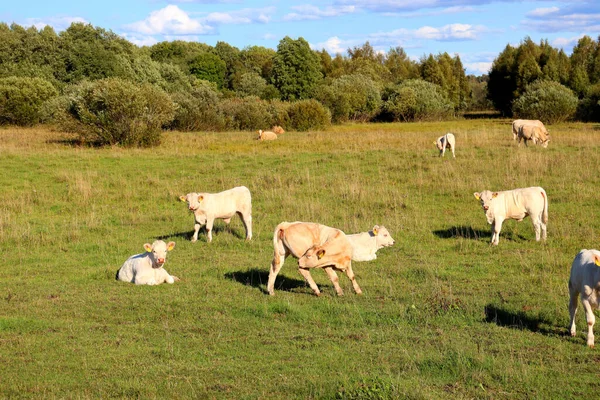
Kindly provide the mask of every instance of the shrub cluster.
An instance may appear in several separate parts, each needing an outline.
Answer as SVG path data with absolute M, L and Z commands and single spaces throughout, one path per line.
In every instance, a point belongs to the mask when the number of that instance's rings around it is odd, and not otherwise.
M 220 112 L 218 105 L 221 97 L 220 93 L 217 89 L 216 85 L 207 81 L 198 81 L 196 86 L 190 91 L 183 91 L 174 93 L 171 97 L 177 106 L 170 128 L 183 131 L 196 131 L 200 130 L 209 131 L 218 131 L 224 129 L 225 125 L 225 120 Z
M 585 92 L 585 96 L 579 102 L 576 115 L 580 119 L 584 121 L 600 121 L 600 82 L 587 88 Z
M 575 94 L 568 88 L 557 82 L 546 80 L 538 80 L 527 86 L 523 95 L 514 101 L 512 109 L 514 115 L 519 118 L 528 119 L 538 119 L 550 124 L 562 122 L 567 120 L 573 116 L 577 110 L 578 100 Z
M 440 86 L 432 83 L 421 80 L 407 80 L 401 84 L 387 89 L 384 94 L 384 110 L 392 116 L 394 120 L 408 121 L 424 121 L 439 120 L 451 116 L 453 110 L 453 106 L 442 91 Z
M 57 90 L 48 82 L 41 78 L 16 77 L 0 78 L 0 123 L 14 124 L 23 126 L 36 124 L 40 122 L 41 118 L 41 108 L 44 102 L 58 95 Z
M 289 123 L 290 129 L 301 131 L 307 131 L 313 129 L 323 129 L 330 125 L 331 121 L 331 112 L 319 102 L 313 99 L 308 100 L 302 100 L 291 103 L 288 109 Z

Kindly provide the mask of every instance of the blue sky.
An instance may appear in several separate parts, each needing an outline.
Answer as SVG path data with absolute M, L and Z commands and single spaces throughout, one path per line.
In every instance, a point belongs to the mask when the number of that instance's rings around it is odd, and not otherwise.
M 536 42 L 546 38 L 554 47 L 562 48 L 569 54 L 579 38 L 586 34 L 596 39 L 600 33 L 600 0 L 521 1 L 509 0 L 330 0 L 323 1 L 233 0 L 105 0 L 101 1 L 33 0 L 10 1 L 0 0 L 0 21 L 27 26 L 51 25 L 58 31 L 65 29 L 72 21 L 81 21 L 110 30 L 139 45 L 149 45 L 162 41 L 176 39 L 201 42 L 213 45 L 222 40 L 241 49 L 247 46 L 256 45 L 275 49 L 282 37 L 305 38 L 315 50 L 324 48 L 332 54 L 340 52 L 345 55 L 347 49 L 369 41 L 376 50 L 385 52 L 392 47 L 402 46 L 411 58 L 417 60 L 424 55 L 446 52 L 459 55 L 468 73 L 479 75 L 487 72 L 493 60 L 507 44 L 517 45 L 528 35 Z

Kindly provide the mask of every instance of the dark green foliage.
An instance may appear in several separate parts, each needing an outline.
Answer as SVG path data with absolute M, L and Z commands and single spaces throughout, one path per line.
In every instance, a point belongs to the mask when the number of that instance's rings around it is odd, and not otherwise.
M 276 88 L 280 91 L 282 100 L 291 100 L 306 99 L 311 97 L 318 83 L 322 78 L 318 55 L 310 49 L 308 42 L 302 38 L 294 40 L 287 36 L 279 42 L 276 54 L 273 61 L 273 70 L 272 81 Z
M 189 70 L 192 75 L 199 79 L 216 83 L 219 88 L 223 87 L 227 70 L 227 64 L 219 56 L 210 52 L 205 52 L 192 59 L 189 64 Z
M 318 100 L 330 109 L 333 122 L 343 122 L 348 120 L 363 121 L 369 121 L 378 113 L 381 105 L 381 96 L 380 91 L 375 82 L 367 76 L 361 75 L 345 75 L 341 77 L 334 79 L 330 85 L 322 86 L 318 91 L 316 96 Z
M 33 125 L 40 122 L 40 108 L 44 102 L 58 95 L 57 90 L 48 82 L 40 78 L 14 77 L 0 78 L 0 124 Z
M 330 125 L 331 121 L 331 113 L 322 104 L 315 100 L 302 100 L 294 102 L 288 107 L 289 123 L 289 128 L 293 130 L 304 131 L 319 129 L 323 129 Z
M 82 141 L 102 145 L 113 145 L 117 144 L 129 147 L 134 146 L 147 147 L 159 144 L 162 127 L 172 121 L 175 110 L 175 105 L 169 96 L 161 90 L 149 84 L 137 84 L 117 78 L 110 78 L 91 82 L 84 82 L 68 90 L 62 101 L 56 104 L 67 108 L 55 113 L 55 119 L 61 129 L 79 134 Z
M 383 108 L 387 112 L 397 121 L 426 121 L 439 120 L 449 117 L 452 113 L 453 107 L 446 97 L 441 87 L 435 84 L 421 80 L 408 80 L 401 84 L 393 87 L 387 88 L 383 96 L 384 103 Z
M 268 102 L 264 101 L 257 97 L 250 96 L 242 99 L 238 98 L 232 98 L 223 100 L 219 106 L 220 111 L 225 121 L 226 130 L 249 130 L 268 129 L 271 125 L 272 118 L 268 106 Z
M 580 101 L 578 105 L 577 112 L 577 118 L 584 121 L 589 121 L 600 122 L 600 82 L 594 85 L 590 86 L 586 89 L 584 97 Z
M 218 131 L 225 128 L 225 120 L 219 111 L 219 103 L 221 95 L 215 84 L 207 81 L 199 81 L 196 86 L 192 90 L 174 93 L 171 97 L 177 106 L 174 118 L 170 126 L 173 129 L 184 131 Z
M 487 86 L 489 77 L 486 75 L 478 76 L 470 75 L 466 77 L 469 82 L 469 86 L 471 89 L 471 101 L 469 104 L 468 110 L 476 111 L 491 110 L 493 109 L 493 105 L 491 101 L 487 98 Z
M 533 83 L 526 88 L 525 93 L 514 102 L 513 107 L 513 113 L 516 117 L 526 119 L 538 119 L 545 123 L 551 124 L 566 121 L 574 115 L 577 108 L 577 98 L 571 90 L 557 82 L 540 80 Z

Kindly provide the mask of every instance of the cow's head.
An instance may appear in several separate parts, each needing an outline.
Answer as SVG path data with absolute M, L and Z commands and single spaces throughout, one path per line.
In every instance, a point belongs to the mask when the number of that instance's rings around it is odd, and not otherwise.
M 545 141 L 542 142 L 541 145 L 543 148 L 547 148 L 548 144 L 549 144 L 550 138 L 551 137 L 547 136 Z
M 149 253 L 152 260 L 152 268 L 161 268 L 166 261 L 167 252 L 172 250 L 175 246 L 175 242 L 170 241 L 167 245 L 163 240 L 156 240 L 152 245 L 148 244 L 149 243 L 144 244 L 144 249 Z
M 485 213 L 488 215 L 488 213 L 492 207 L 493 200 L 498 196 L 498 192 L 492 192 L 488 190 L 486 190 L 479 193 L 474 193 L 474 197 L 478 200 L 479 200 Z
M 594 261 L 595 265 L 600 267 L 600 256 L 596 254 L 594 254 Z
M 315 245 L 306 251 L 303 256 L 299 258 L 298 263 L 299 268 L 310 268 L 318 266 L 323 257 L 326 253 L 326 250 L 319 246 Z
M 438 150 L 442 151 L 443 149 L 443 138 L 440 138 L 436 141 L 434 141 L 434 144 Z
M 392 246 L 395 242 L 395 241 L 384 226 L 375 225 L 370 233 L 376 238 L 376 245 L 377 249 L 385 247 Z
M 258 130 L 258 135 L 257 140 L 261 140 L 262 138 L 263 131 L 262 130 Z
M 202 202 L 204 198 L 202 194 L 196 193 L 188 193 L 187 195 L 183 195 L 179 197 L 180 201 L 185 202 L 187 202 L 188 206 L 189 211 L 195 211 L 200 207 L 200 203 Z

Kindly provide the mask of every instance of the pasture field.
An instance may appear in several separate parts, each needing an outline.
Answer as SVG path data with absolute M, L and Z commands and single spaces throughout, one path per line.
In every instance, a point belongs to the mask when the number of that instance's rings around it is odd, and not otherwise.
M 516 146 L 512 139 L 510 121 L 482 119 L 450 122 L 336 126 L 325 132 L 285 133 L 275 142 L 256 142 L 254 133 L 165 133 L 162 146 L 152 149 L 92 148 L 74 146 L 67 135 L 42 128 L 0 130 L 0 398 L 109 398 L 304 399 L 591 398 L 597 395 L 600 351 L 585 346 L 586 323 L 580 306 L 577 318 L 578 336 L 568 336 L 568 276 L 573 257 L 583 248 L 600 248 L 600 130 L 598 125 L 573 123 L 550 126 L 552 140 L 548 148 Z M 337 298 L 324 270 L 311 273 L 324 294 L 317 299 L 297 271 L 296 262 L 289 257 L 277 279 L 275 297 L 265 295 L 274 228 L 280 221 L 316 221 L 354 234 L 383 223 L 397 240 L 394 247 L 379 250 L 377 261 L 352 263 L 364 296 L 356 296 L 345 274 L 339 277 L 346 296 Z M 490 228 L 473 192 L 535 186 L 545 187 L 549 198 L 548 242 L 536 243 L 531 219 L 504 223 L 498 248 L 490 246 Z M 246 185 L 253 194 L 254 239 L 245 243 L 243 225 L 236 216 L 229 227 L 217 220 L 212 243 L 208 244 L 203 230 L 197 243 L 190 243 L 194 219 L 177 197 L 191 191 L 217 192 L 239 185 Z M 139 286 L 115 281 L 115 273 L 128 256 L 143 252 L 143 244 L 160 238 L 177 242 L 164 268 L 182 279 L 173 285 Z M 432 142 L 448 130 L 457 135 L 457 158 L 439 158 Z

